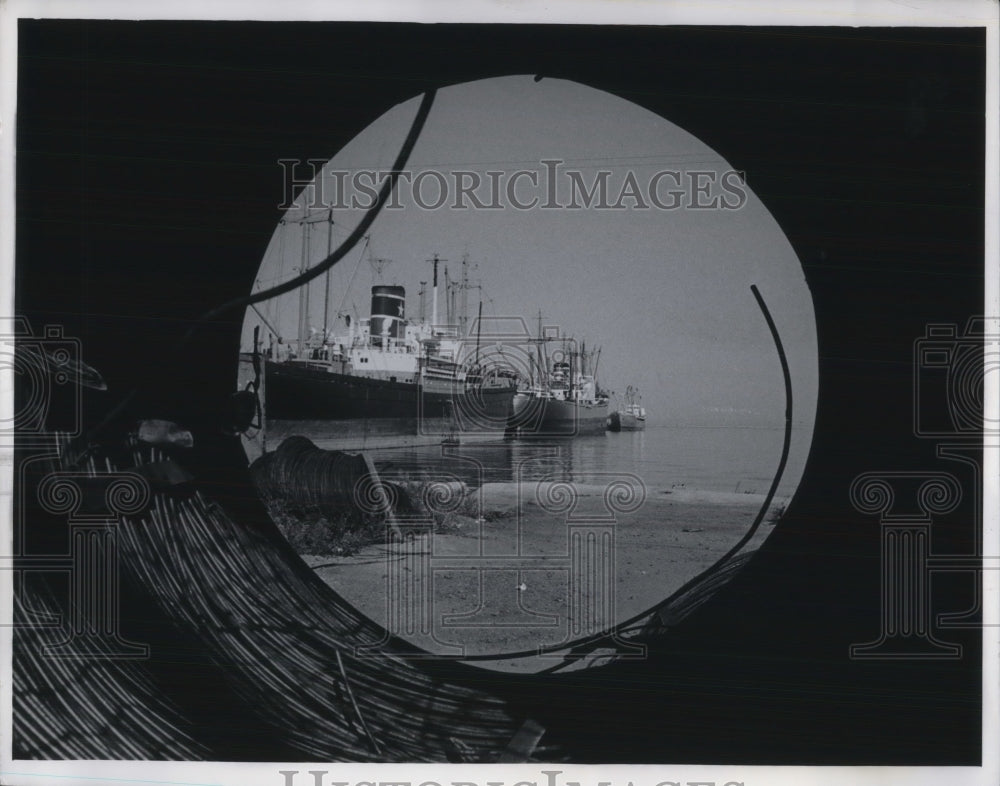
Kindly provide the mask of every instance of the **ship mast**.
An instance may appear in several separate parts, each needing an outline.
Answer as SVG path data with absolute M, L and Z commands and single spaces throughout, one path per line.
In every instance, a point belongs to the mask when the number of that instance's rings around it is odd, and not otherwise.
M 545 359 L 543 352 L 542 321 L 542 313 L 539 308 L 538 315 L 537 342 L 538 365 L 539 371 L 539 387 L 548 387 L 547 378 L 548 369 L 546 368 Z
M 469 282 L 468 275 L 469 265 L 468 254 L 464 253 L 462 259 L 461 299 L 460 307 L 459 328 L 459 335 L 464 338 L 466 336 L 468 315 L 468 298 Z M 480 301 L 479 315 L 481 319 L 481 299 Z
M 576 354 L 571 345 L 570 345 L 567 353 L 569 358 L 569 369 L 567 395 L 567 400 L 573 400 L 575 364 L 574 362 Z M 564 351 L 567 346 L 564 341 Z
M 477 330 L 476 339 L 476 343 L 475 366 L 478 371 L 480 348 L 482 313 L 482 300 L 480 298 L 478 308 Z
M 309 282 L 299 288 L 299 322 L 297 356 L 301 359 L 304 355 L 307 341 L 309 310 Z M 303 229 L 302 255 L 300 273 L 305 273 L 308 268 L 310 231 L 311 225 L 308 221 L 301 221 Z
M 462 277 L 461 281 L 456 283 L 456 287 L 461 291 L 461 296 L 458 308 L 459 335 L 467 338 L 469 329 L 468 324 L 468 294 L 470 289 L 477 289 L 479 293 L 480 304 L 482 302 L 483 292 L 483 286 L 480 279 L 476 284 L 470 283 L 469 274 L 470 268 L 478 268 L 478 265 L 470 265 L 468 255 L 467 253 L 463 255 L 462 264 Z
M 444 274 L 445 284 L 445 288 L 446 324 L 450 326 L 454 323 L 454 303 L 455 299 L 453 283 L 450 278 L 447 266 L 445 266 Z
M 323 343 L 327 344 L 329 315 L 330 287 L 330 269 L 328 269 L 325 275 L 325 292 L 324 311 L 323 334 Z M 326 258 L 330 257 L 332 253 L 332 228 L 334 223 L 333 218 L 333 209 L 331 206 L 328 216 L 328 233 Z
M 310 219 L 308 213 L 296 222 L 303 228 L 302 256 L 299 274 L 305 273 L 309 269 L 311 260 L 311 228 L 314 223 L 328 222 L 327 259 L 332 254 L 332 239 L 333 211 L 331 207 L 328 214 L 318 219 Z M 298 346 L 297 356 L 302 358 L 307 348 L 310 329 L 309 323 L 310 311 L 310 293 L 311 281 L 299 287 L 299 318 L 297 342 Z M 328 328 L 330 287 L 330 274 L 328 269 L 326 273 L 325 287 L 326 293 L 325 298 L 323 320 L 325 341 Z

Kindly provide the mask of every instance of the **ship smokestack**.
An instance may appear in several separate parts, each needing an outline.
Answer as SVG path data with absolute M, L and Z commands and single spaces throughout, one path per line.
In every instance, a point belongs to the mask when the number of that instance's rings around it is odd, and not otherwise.
M 372 287 L 370 332 L 372 336 L 380 336 L 400 339 L 405 337 L 405 288 L 401 286 L 389 285 L 377 285 Z

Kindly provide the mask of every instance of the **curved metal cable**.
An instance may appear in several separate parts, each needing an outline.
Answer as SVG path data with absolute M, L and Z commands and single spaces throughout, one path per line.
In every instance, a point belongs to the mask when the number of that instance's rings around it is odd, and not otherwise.
M 310 282 L 324 273 L 348 254 L 365 235 L 390 197 L 422 130 L 436 95 L 436 90 L 429 90 L 424 95 L 412 124 L 387 179 L 383 184 L 374 203 L 344 241 L 324 260 L 289 281 L 251 295 L 235 298 L 207 312 L 197 319 L 185 336 L 186 342 L 200 324 L 215 318 L 236 307 L 244 307 L 288 293 Z

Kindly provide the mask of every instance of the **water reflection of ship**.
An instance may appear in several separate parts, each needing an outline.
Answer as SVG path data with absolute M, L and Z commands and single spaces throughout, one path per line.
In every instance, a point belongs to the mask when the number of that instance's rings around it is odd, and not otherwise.
M 455 286 L 449 285 L 449 325 L 437 323 L 438 259 L 434 258 L 432 320 L 409 321 L 406 317 L 406 289 L 400 285 L 372 285 L 370 317 L 356 320 L 346 314 L 341 332 L 328 329 L 329 296 L 324 309 L 324 330 L 308 332 L 308 287 L 299 289 L 299 335 L 294 345 L 273 333 L 265 354 L 265 412 L 269 439 L 276 442 L 291 434 L 305 434 L 327 448 L 363 448 L 502 437 L 512 411 L 513 380 L 503 375 L 483 373 L 477 364 L 475 342 L 460 333 L 467 320 L 463 316 L 459 325 L 452 324 Z M 467 263 L 463 262 L 463 278 L 467 288 Z
M 608 396 L 597 386 L 596 373 L 600 354 L 599 350 L 587 351 L 584 343 L 579 348 L 568 338 L 543 338 L 539 314 L 539 332 L 535 342 L 537 349 L 537 362 L 532 363 L 530 376 L 526 383 L 520 386 L 514 398 L 510 433 L 523 437 L 561 437 L 604 433 L 608 414 Z M 550 343 L 555 343 L 560 347 L 552 351 L 547 350 Z
M 475 443 L 441 446 L 418 446 L 413 448 L 376 450 L 371 454 L 376 466 L 385 478 L 412 481 L 431 481 L 454 477 L 474 489 L 485 483 L 517 483 L 527 481 L 576 481 L 578 471 L 591 472 L 599 463 L 593 454 L 583 448 L 592 441 L 556 439 L 551 441 L 539 440 L 510 441 L 499 443 Z
M 624 431 L 637 431 L 645 428 L 646 412 L 641 403 L 641 398 L 637 389 L 632 386 L 628 386 L 624 395 L 624 399 L 614 411 L 608 416 L 607 427 L 609 431 L 617 432 Z

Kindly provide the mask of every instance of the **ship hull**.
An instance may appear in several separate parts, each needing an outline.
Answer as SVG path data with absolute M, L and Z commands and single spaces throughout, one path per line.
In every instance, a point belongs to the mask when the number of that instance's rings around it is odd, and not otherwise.
M 608 416 L 607 423 L 607 429 L 614 432 L 629 431 L 637 431 L 644 430 L 645 426 L 645 420 L 641 419 L 630 413 L 619 411 L 614 411 Z
M 605 431 L 608 414 L 608 407 L 606 403 L 587 403 L 536 397 L 519 392 L 514 398 L 512 425 L 511 432 L 520 437 L 558 437 L 600 434 Z
M 324 447 L 353 448 L 405 446 L 439 442 L 446 440 L 502 439 L 511 415 L 514 390 L 509 387 L 466 389 L 464 384 L 451 380 L 431 380 L 426 384 L 333 373 L 319 365 L 270 362 L 266 363 L 265 412 L 269 440 L 272 444 L 291 434 L 303 434 Z

